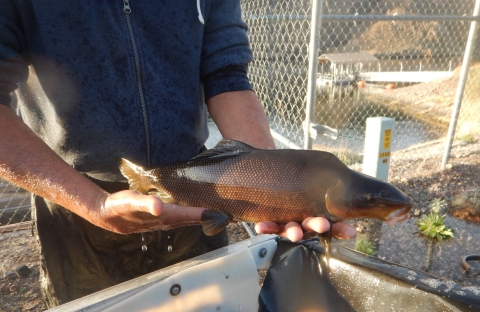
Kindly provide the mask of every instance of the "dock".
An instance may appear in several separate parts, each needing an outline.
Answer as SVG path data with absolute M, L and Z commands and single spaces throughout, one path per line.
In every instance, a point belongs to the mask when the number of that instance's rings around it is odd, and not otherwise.
M 356 82 L 362 80 L 366 82 L 375 82 L 396 83 L 400 82 L 407 83 L 417 83 L 428 82 L 437 79 L 448 78 L 452 77 L 453 73 L 451 69 L 447 71 L 423 71 L 420 65 L 419 70 L 411 71 L 380 71 L 380 66 L 378 71 L 364 71 L 364 66 L 378 63 L 379 61 L 376 57 L 369 53 L 363 52 L 358 53 L 347 53 L 325 54 L 321 55 L 318 59 L 319 64 L 319 68 L 317 76 L 317 88 L 329 86 L 340 86 L 355 85 Z

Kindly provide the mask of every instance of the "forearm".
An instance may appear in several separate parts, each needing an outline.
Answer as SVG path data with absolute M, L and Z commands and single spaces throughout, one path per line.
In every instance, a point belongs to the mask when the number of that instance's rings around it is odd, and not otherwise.
M 29 191 L 59 204 L 88 220 L 91 218 L 92 210 L 98 207 L 98 202 L 105 193 L 102 189 L 72 168 L 55 153 L 21 121 L 9 107 L 0 104 L 0 160 L 0 177 L 5 179 Z
M 223 137 L 240 141 L 258 148 L 274 149 L 275 145 L 270 133 L 270 130 L 265 112 L 258 98 L 253 91 L 246 90 L 244 91 L 238 91 L 222 93 L 210 98 L 207 102 L 210 115 L 217 125 Z

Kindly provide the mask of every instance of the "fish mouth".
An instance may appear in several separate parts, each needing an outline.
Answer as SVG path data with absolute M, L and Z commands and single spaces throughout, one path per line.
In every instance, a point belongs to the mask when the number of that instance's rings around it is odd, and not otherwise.
M 409 214 L 408 213 L 411 207 L 406 207 L 408 208 L 399 209 L 393 212 L 389 215 L 388 216 L 386 220 L 385 220 L 388 225 L 391 226 L 399 222 L 402 222 L 408 219 L 409 218 Z

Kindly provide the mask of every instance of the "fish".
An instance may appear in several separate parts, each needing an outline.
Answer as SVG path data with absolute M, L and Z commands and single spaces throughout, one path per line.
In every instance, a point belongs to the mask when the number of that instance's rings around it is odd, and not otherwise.
M 209 236 L 217 234 L 231 222 L 241 221 L 255 223 L 262 221 L 273 221 L 280 224 L 286 224 L 293 221 L 301 223 L 307 217 L 324 217 L 331 222 L 357 218 L 372 218 L 385 221 L 390 225 L 406 220 L 413 205 L 412 199 L 390 183 L 352 170 L 334 155 L 326 151 L 281 149 L 271 150 L 259 149 L 235 140 L 222 139 L 216 146 L 187 161 L 153 168 L 146 168 L 123 158 L 119 159 L 119 169 L 128 181 L 130 189 L 146 194 L 156 195 L 166 203 L 175 203 L 180 205 L 207 208 L 202 213 L 201 221 L 203 232 Z

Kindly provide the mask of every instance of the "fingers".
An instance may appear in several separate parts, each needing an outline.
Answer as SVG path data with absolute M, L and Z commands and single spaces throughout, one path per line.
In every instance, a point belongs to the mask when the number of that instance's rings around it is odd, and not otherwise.
M 146 212 L 148 212 L 154 216 L 160 216 L 164 209 L 164 203 L 157 197 L 152 195 L 148 195 L 143 199 L 146 210 Z
M 291 222 L 286 225 L 285 224 L 285 229 L 283 233 L 280 233 L 280 235 L 289 239 L 293 242 L 294 242 L 298 241 L 302 239 L 304 235 L 303 231 L 299 224 L 295 222 Z
M 264 221 L 266 222 L 262 222 L 256 223 L 255 227 L 255 231 L 260 234 L 277 234 L 284 231 L 284 226 L 281 225 L 271 221 Z
M 159 198 L 151 195 L 144 195 L 132 190 L 126 190 L 108 195 L 102 208 L 102 212 L 97 222 L 91 222 L 106 229 L 121 233 L 126 233 L 158 229 L 169 229 L 184 225 L 195 224 L 199 224 L 201 220 L 201 216 L 204 208 L 192 207 L 185 207 L 174 204 L 163 203 Z
M 350 239 L 356 237 L 357 233 L 356 229 L 353 226 L 346 223 L 341 222 L 337 222 L 332 225 L 332 236 L 338 239 Z
M 306 234 L 311 232 L 322 233 L 328 231 L 330 228 L 330 223 L 326 218 L 320 217 L 312 217 L 304 220 L 301 226 L 295 222 L 291 222 L 286 225 L 281 225 L 271 221 L 260 222 L 256 224 L 255 229 L 258 234 L 275 234 L 289 239 L 294 242 L 298 241 L 305 237 Z M 338 239 L 348 239 L 356 237 L 356 229 L 351 225 L 341 222 L 332 224 L 332 236 Z
M 291 222 L 285 225 L 281 225 L 271 221 L 267 221 L 263 222 L 260 222 L 255 225 L 255 229 L 257 233 L 262 234 L 276 234 L 283 237 L 287 238 L 294 242 L 298 241 L 302 239 L 304 235 L 303 231 L 300 225 L 295 222 Z
M 144 195 L 136 191 L 128 190 L 117 192 L 109 195 L 105 201 L 105 207 L 114 209 L 118 214 L 123 214 L 127 212 L 145 212 L 150 214 L 154 216 L 158 216 L 162 213 L 163 205 L 162 201 L 158 198 L 154 196 L 150 195 Z
M 305 219 L 302 223 L 302 227 L 305 231 L 310 232 L 308 231 L 313 231 L 317 233 L 322 233 L 328 231 L 330 228 L 330 222 L 326 219 L 322 217 L 312 217 Z

